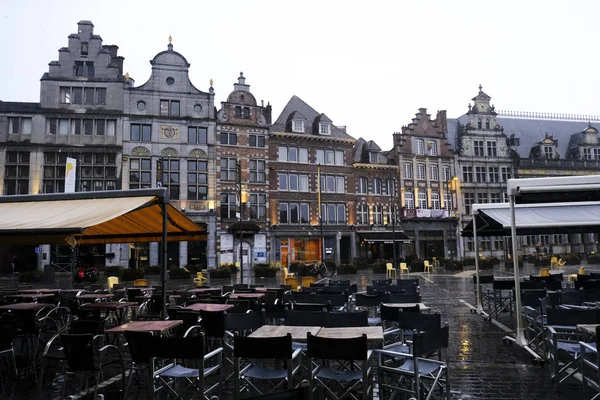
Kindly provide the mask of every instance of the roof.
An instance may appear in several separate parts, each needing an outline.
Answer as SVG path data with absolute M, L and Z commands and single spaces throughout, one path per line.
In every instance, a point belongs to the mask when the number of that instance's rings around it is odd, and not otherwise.
M 66 193 L 16 196 L 0 196 L 0 239 L 3 243 L 26 244 L 37 244 L 41 243 L 56 244 L 75 243 L 84 244 L 156 242 L 162 241 L 163 231 L 162 204 L 169 199 L 164 188 L 163 189 Z M 206 240 L 206 230 L 190 220 L 174 207 L 167 203 L 167 241 Z
M 0 112 L 23 112 L 27 113 L 32 112 L 37 112 L 42 109 L 40 103 L 26 102 L 8 102 L 0 101 Z
M 313 131 L 313 124 L 321 114 L 314 109 L 296 95 L 294 95 L 288 102 L 279 116 L 270 128 L 271 132 L 288 132 L 287 125 L 290 116 L 294 113 L 300 114 L 302 117 L 306 118 L 307 122 L 305 125 L 305 134 L 320 136 L 326 136 L 324 135 L 319 135 L 318 131 Z M 330 137 L 345 139 L 355 139 L 331 123 L 330 128 Z M 314 129 L 314 130 L 318 129 L 318 126 Z

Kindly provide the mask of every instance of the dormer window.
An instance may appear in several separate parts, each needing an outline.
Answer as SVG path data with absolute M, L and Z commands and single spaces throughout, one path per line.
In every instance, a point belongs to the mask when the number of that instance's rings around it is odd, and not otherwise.
M 554 150 L 553 146 L 544 146 L 543 149 L 545 158 L 549 159 L 553 159 L 554 158 L 553 156 Z
M 81 45 L 81 50 L 80 52 L 82 57 L 87 57 L 88 55 L 88 42 L 82 42 Z
M 293 120 L 292 123 L 292 130 L 293 132 L 304 133 L 304 121 L 300 120 Z
M 377 163 L 378 161 L 378 153 L 376 152 L 370 152 L 369 155 L 369 162 L 372 163 Z
M 330 124 L 328 123 L 319 123 L 319 133 L 323 135 L 330 135 Z

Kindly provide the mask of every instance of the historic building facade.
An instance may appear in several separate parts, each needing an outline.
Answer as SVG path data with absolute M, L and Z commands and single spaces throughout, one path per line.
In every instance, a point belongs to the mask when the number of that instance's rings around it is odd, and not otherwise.
M 214 98 L 212 83 L 206 93 L 195 87 L 189 77 L 189 64 L 183 55 L 174 51 L 170 37 L 167 49 L 159 53 L 150 61 L 152 72 L 148 82 L 136 87 L 133 79 L 127 76 L 124 94 L 123 149 L 123 188 L 130 189 L 157 187 L 168 187 L 171 203 L 198 224 L 205 226 L 209 233 L 207 242 L 190 242 L 168 243 L 168 265 L 182 267 L 191 263 L 211 267 L 216 266 L 216 193 L 215 189 L 216 153 L 216 124 Z M 144 265 L 158 265 L 159 255 L 159 243 L 135 245 L 127 257 L 133 257 Z
M 404 255 L 412 255 L 422 258 L 455 258 L 458 254 L 457 246 L 458 222 L 456 207 L 456 175 L 453 152 L 447 140 L 447 124 L 445 111 L 439 111 L 433 121 L 425 108 L 421 108 L 409 125 L 403 126 L 401 132 L 393 134 L 394 146 L 391 154 L 395 164 L 402 170 L 399 178 L 400 202 L 402 206 L 401 223 L 406 234 L 410 239 L 410 244 L 404 246 Z
M 307 262 L 325 260 L 347 263 L 356 255 L 355 216 L 355 179 L 353 167 L 353 147 L 355 140 L 345 132 L 345 128 L 336 126 L 325 114 L 319 113 L 298 97 L 293 96 L 270 128 L 269 149 L 269 186 L 270 190 L 269 209 L 271 248 L 271 260 L 285 266 L 298 261 Z
M 217 114 L 217 138 L 216 157 L 217 169 L 216 182 L 217 204 L 216 209 L 218 218 L 217 233 L 217 243 L 219 264 L 242 263 L 244 276 L 251 276 L 251 263 L 269 262 L 270 244 L 268 239 L 269 227 L 269 178 L 273 173 L 269 167 L 268 147 L 269 145 L 268 126 L 271 122 L 271 106 L 258 105 L 255 97 L 250 91 L 250 86 L 245 83 L 245 78 L 241 72 L 238 81 Z

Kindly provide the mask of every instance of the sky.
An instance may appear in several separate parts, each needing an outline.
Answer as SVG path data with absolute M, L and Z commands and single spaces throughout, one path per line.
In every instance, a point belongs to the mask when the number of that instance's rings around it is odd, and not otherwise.
M 291 96 L 297 95 L 319 112 L 324 113 L 337 125 L 345 125 L 350 136 L 373 140 L 386 150 L 392 146 L 392 135 L 410 122 L 420 107 L 426 107 L 434 119 L 437 110 L 447 110 L 449 118 L 462 116 L 481 85 L 498 110 L 598 115 L 600 85 L 597 50 L 599 1 L 520 0 L 486 1 L 441 0 L 437 1 L 361 1 L 343 0 L 203 1 L 140 1 L 2 0 L 0 11 L 0 100 L 39 102 L 39 80 L 51 61 L 58 59 L 58 49 L 67 45 L 67 35 L 77 32 L 77 21 L 90 19 L 105 43 L 118 45 L 120 55 L 125 57 L 124 69 L 140 86 L 148 79 L 151 71 L 149 62 L 158 52 L 166 50 L 169 34 L 173 39 L 174 50 L 184 55 L 190 64 L 190 77 L 196 87 L 206 92 L 213 78 L 217 105 L 225 100 L 242 70 L 256 99 L 271 103 L 275 120 Z

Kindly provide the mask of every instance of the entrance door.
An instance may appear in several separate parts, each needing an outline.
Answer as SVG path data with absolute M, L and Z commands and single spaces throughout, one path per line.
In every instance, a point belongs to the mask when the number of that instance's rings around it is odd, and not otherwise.
M 289 243 L 288 239 L 281 239 L 280 242 L 280 246 L 281 258 L 280 262 L 282 267 L 288 267 L 288 263 L 289 257 L 288 258 L 289 252 Z
M 240 247 L 238 243 L 237 250 L 237 259 L 242 260 L 244 275 L 245 278 L 251 276 L 252 267 L 251 262 L 252 264 L 251 255 L 251 248 L 249 243 L 243 242 L 242 250 L 242 254 L 240 257 Z

